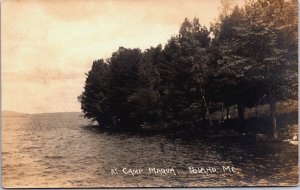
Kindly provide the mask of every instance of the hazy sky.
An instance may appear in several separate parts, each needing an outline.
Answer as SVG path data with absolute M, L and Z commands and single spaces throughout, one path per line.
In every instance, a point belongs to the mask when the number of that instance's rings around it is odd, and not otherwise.
M 1 0 L 1 40 L 2 98 L 2 110 L 10 110 L 28 113 L 51 112 L 80 111 L 80 105 L 76 98 L 82 92 L 85 79 L 85 73 L 89 71 L 93 60 L 108 57 L 121 46 L 132 48 L 138 47 L 142 49 L 166 43 L 170 36 L 177 34 L 179 28 L 185 17 L 191 18 L 198 17 L 202 25 L 208 26 L 217 17 L 220 4 L 220 0 L 124 0 L 120 1 L 98 0 L 63 0 Z

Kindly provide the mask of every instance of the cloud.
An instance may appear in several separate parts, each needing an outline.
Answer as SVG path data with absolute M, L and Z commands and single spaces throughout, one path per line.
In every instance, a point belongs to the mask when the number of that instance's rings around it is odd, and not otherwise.
M 85 74 L 90 68 L 94 59 L 107 58 L 120 46 L 145 49 L 160 43 L 165 44 L 170 37 L 176 34 L 185 17 L 191 18 L 199 16 L 200 24 L 207 25 L 217 17 L 219 0 L 166 0 L 162 1 L 156 0 L 124 0 L 120 1 L 104 0 L 42 0 L 3 0 L 2 5 L 1 30 L 2 76 L 3 80 L 4 108 L 24 112 L 59 111 L 79 111 L 80 106 L 76 98 L 82 90 L 85 78 Z M 60 102 L 62 97 L 68 101 Z M 49 103 L 49 96 L 51 96 L 51 107 Z

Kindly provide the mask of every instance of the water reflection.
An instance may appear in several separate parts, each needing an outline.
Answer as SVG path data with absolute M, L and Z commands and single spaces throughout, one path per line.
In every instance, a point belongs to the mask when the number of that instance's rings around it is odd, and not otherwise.
M 143 134 L 117 133 L 100 130 L 92 126 L 88 126 L 89 122 L 81 118 L 76 114 L 67 114 L 57 115 L 38 115 L 14 118 L 3 118 L 3 168 L 2 172 L 4 187 L 109 187 L 113 186 L 126 187 L 142 186 L 147 187 L 163 186 L 168 187 L 173 186 L 207 186 L 270 185 L 290 185 L 297 184 L 297 159 L 297 147 L 286 144 L 258 144 L 239 138 L 177 138 L 169 136 L 154 134 Z M 215 167 L 220 169 L 224 166 L 232 166 L 236 168 L 236 173 L 230 173 L 190 174 L 188 166 L 204 168 Z M 174 175 L 149 174 L 148 168 L 174 168 L 180 174 Z M 133 169 L 143 169 L 143 173 L 139 175 L 126 175 L 122 172 L 122 168 Z M 119 175 L 111 175 L 112 168 L 119 170 Z

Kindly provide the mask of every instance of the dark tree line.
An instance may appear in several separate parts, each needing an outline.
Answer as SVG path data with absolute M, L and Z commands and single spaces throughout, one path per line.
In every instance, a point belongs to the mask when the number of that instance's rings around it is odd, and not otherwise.
M 276 118 L 276 102 L 288 99 L 297 99 L 298 58 L 297 47 L 298 36 L 297 25 L 297 1 L 273 0 L 257 0 L 249 1 L 242 7 L 229 7 L 230 1 L 223 0 L 223 8 L 218 20 L 208 29 L 200 24 L 197 18 L 191 20 L 185 19 L 181 26 L 178 34 L 170 38 L 163 48 L 161 44 L 142 51 L 138 48 L 132 49 L 121 47 L 107 60 L 100 59 L 93 62 L 92 68 L 88 73 L 83 93 L 78 97 L 85 117 L 97 121 L 101 125 L 129 129 L 135 129 L 144 124 L 171 127 L 175 129 L 183 127 L 204 127 L 212 125 L 210 114 L 220 109 L 220 104 L 224 109 L 236 105 L 238 109 L 238 115 L 241 123 L 244 121 L 244 108 L 251 108 L 261 104 L 270 104 L 270 117 L 273 134 L 273 138 L 277 139 Z

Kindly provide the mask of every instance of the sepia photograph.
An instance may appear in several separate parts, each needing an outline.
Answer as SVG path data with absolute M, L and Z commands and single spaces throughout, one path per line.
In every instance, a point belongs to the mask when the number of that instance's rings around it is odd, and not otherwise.
M 64 0 L 1 0 L 1 177 L 2 188 L 98 188 L 195 187 L 284 187 L 299 186 L 298 130 L 298 0 Z

